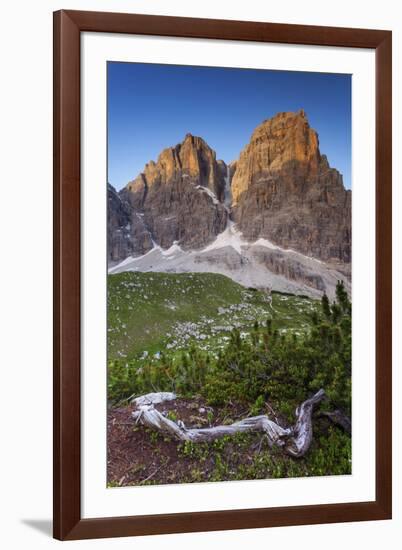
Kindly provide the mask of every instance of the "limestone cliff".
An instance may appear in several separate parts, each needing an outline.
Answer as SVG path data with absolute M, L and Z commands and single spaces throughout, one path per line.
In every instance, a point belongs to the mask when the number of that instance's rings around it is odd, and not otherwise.
M 351 262 L 351 192 L 344 189 L 341 173 L 329 166 L 326 156 L 320 153 L 317 133 L 309 125 L 304 110 L 296 113 L 279 113 L 256 128 L 249 143 L 241 153 L 236 165 L 232 181 L 233 217 L 245 238 L 252 241 L 264 237 L 284 248 L 290 248 L 326 261 Z
M 227 210 L 223 204 L 225 185 L 225 176 L 222 164 L 217 162 L 215 152 L 200 138 L 187 134 L 183 142 L 175 146 L 163 150 L 156 162 L 152 161 L 146 165 L 143 172 L 133 181 L 128 184 L 121 194 L 132 206 L 134 215 L 141 216 L 156 243 L 164 248 L 168 248 L 175 242 L 186 248 L 198 248 L 208 243 L 225 228 L 228 215 Z
M 108 203 L 107 209 L 108 213 L 107 220 L 107 234 L 108 262 L 114 263 L 134 254 L 143 254 L 152 249 L 153 245 L 152 238 L 143 221 L 141 216 L 134 212 L 131 206 L 122 193 L 117 193 L 113 186 L 108 183 L 108 193 L 107 197 Z

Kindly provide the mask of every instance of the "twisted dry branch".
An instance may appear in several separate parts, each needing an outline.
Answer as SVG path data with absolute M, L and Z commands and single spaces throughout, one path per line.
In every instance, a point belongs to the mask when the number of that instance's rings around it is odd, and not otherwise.
M 325 396 L 324 390 L 320 389 L 315 395 L 301 404 L 296 410 L 296 424 L 290 428 L 284 428 L 264 415 L 249 417 L 229 425 L 224 425 L 208 428 L 187 428 L 182 421 L 172 421 L 155 408 L 155 404 L 173 400 L 177 397 L 174 393 L 166 392 L 151 393 L 138 397 L 132 401 L 136 408 L 132 413 L 134 420 L 149 428 L 172 436 L 180 441 L 202 442 L 215 440 L 221 437 L 242 432 L 261 432 L 265 434 L 271 447 L 275 446 L 281 448 L 287 454 L 296 458 L 304 456 L 310 447 L 313 438 L 312 415 L 314 406 L 323 400 Z

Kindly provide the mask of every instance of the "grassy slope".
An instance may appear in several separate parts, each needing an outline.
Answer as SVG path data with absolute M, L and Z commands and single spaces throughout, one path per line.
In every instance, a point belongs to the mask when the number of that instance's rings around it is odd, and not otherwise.
M 271 306 L 263 292 L 248 290 L 223 275 L 204 273 L 173 274 L 157 273 L 139 273 L 127 272 L 108 276 L 108 347 L 109 359 L 125 358 L 130 359 L 137 357 L 144 352 L 153 355 L 159 351 L 169 350 L 173 353 L 178 350 L 187 348 L 189 343 L 196 341 L 199 348 L 213 352 L 223 347 L 231 329 L 235 326 L 244 332 L 245 338 L 251 324 L 256 320 L 264 321 L 272 317 L 278 330 L 300 332 L 308 328 L 311 312 L 318 306 L 315 301 L 305 298 L 274 293 Z
M 301 333 L 310 328 L 311 312 L 320 310 L 320 303 L 311 299 L 274 293 L 271 306 L 263 292 L 246 289 L 222 275 L 203 274 L 126 273 L 108 276 L 108 295 L 109 359 L 121 365 L 121 370 L 115 371 L 123 376 L 130 372 L 142 372 L 146 364 L 159 371 L 160 360 L 154 355 L 162 351 L 180 365 L 181 350 L 189 348 L 192 343 L 213 356 L 226 345 L 233 327 L 238 328 L 245 339 L 252 330 L 254 321 L 272 319 L 274 328 L 284 332 Z M 351 438 L 329 424 L 328 420 L 317 416 L 314 420 L 314 442 L 309 452 L 303 459 L 295 460 L 267 447 L 260 434 L 241 434 L 234 438 L 224 438 L 210 444 L 179 444 L 168 437 L 135 425 L 131 418 L 131 406 L 124 405 L 120 408 L 114 404 L 109 410 L 108 445 L 108 486 L 175 483 L 226 480 L 349 474 L 351 466 Z M 225 404 L 211 407 L 200 395 L 192 395 L 163 406 L 174 419 L 180 418 L 189 426 L 206 426 L 230 423 L 249 414 L 271 414 L 265 403 L 260 403 L 261 409 L 257 411 L 252 403 L 229 401 Z M 123 380 L 121 386 L 115 383 L 116 401 L 131 394 L 134 390 Z

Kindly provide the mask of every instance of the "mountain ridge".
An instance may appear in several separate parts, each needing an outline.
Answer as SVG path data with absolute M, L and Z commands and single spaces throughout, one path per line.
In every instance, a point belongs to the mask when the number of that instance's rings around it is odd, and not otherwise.
M 205 260 L 205 249 L 217 241 L 229 226 L 236 228 L 244 242 L 237 251 L 244 263 L 250 262 L 257 268 L 264 266 L 268 286 L 279 272 L 287 280 L 293 280 L 291 287 L 298 286 L 306 290 L 306 275 L 312 294 L 325 291 L 332 293 L 335 284 L 333 274 L 337 272 L 340 280 L 348 281 L 350 277 L 351 245 L 351 192 L 344 188 L 341 174 L 329 165 L 327 157 L 320 152 L 317 132 L 310 127 L 305 112 L 302 110 L 296 113 L 280 113 L 262 122 L 254 131 L 249 142 L 236 160 L 228 164 L 216 158 L 216 154 L 202 138 L 188 133 L 181 143 L 163 150 L 156 161 L 150 161 L 138 176 L 119 192 L 109 185 L 108 190 L 108 261 L 111 269 L 124 259 L 144 256 L 154 249 L 167 250 L 176 245 L 186 255 L 187 261 L 177 262 L 176 269 L 190 270 L 189 253 L 194 253 L 201 265 Z M 304 258 L 314 258 L 328 264 L 328 273 L 323 277 L 323 268 L 315 279 L 311 267 L 294 255 L 300 254 Z M 258 254 L 256 242 L 263 239 L 271 245 Z M 170 260 L 170 268 L 164 260 L 155 270 L 171 269 L 175 263 Z M 227 274 L 241 283 L 244 278 L 237 268 L 237 273 Z M 219 267 L 219 259 L 214 271 L 227 273 L 226 266 Z M 223 264 L 229 260 L 227 253 L 220 260 Z M 194 270 L 193 257 L 190 263 Z

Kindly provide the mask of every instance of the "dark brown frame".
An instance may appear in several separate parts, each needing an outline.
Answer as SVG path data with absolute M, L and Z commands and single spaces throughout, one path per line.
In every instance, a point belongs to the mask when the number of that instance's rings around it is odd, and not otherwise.
M 265 527 L 325 523 L 390 519 L 392 511 L 391 406 L 391 242 L 391 99 L 392 33 L 388 31 L 278 24 L 267 23 L 62 10 L 54 13 L 54 537 L 62 540 Z M 80 140 L 80 35 L 84 31 L 184 37 L 362 48 L 375 48 L 376 64 L 376 501 L 366 502 L 251 509 L 91 519 L 81 519 L 80 498 L 81 486 L 80 453 Z

